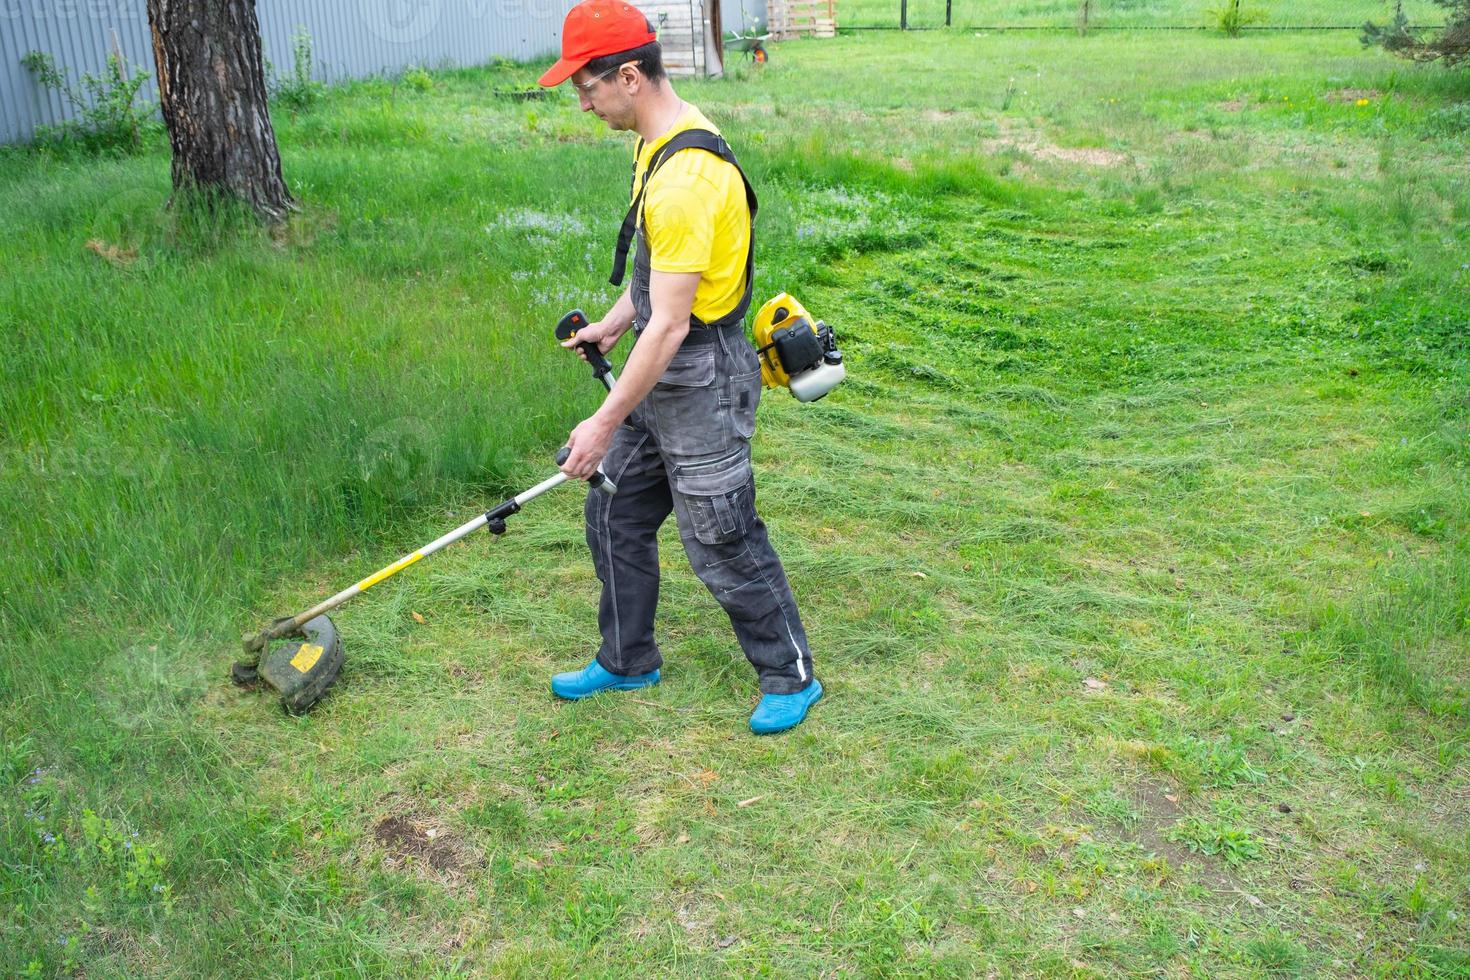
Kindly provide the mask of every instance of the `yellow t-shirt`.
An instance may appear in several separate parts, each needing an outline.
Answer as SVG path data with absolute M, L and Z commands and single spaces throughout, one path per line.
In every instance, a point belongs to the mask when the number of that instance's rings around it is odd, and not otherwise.
M 703 150 L 691 149 L 675 153 L 662 163 L 649 183 L 639 221 L 645 221 L 652 270 L 664 272 L 699 272 L 703 274 L 696 289 L 692 313 L 707 323 L 733 310 L 743 294 L 751 222 L 743 182 L 737 169 L 716 155 Z M 634 186 L 640 186 L 648 164 L 655 152 L 676 134 L 691 129 L 719 130 L 695 107 L 688 105 L 667 133 L 644 147 L 636 162 Z

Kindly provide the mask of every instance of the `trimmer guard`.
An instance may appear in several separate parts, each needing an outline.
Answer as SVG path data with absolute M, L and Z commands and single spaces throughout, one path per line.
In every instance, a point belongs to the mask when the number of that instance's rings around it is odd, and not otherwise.
M 273 646 L 261 659 L 258 669 L 259 677 L 280 693 L 284 707 L 292 714 L 303 714 L 323 697 L 337 678 L 344 659 L 342 644 L 335 626 L 324 614 L 308 621 L 302 628 L 305 640 L 293 640 Z

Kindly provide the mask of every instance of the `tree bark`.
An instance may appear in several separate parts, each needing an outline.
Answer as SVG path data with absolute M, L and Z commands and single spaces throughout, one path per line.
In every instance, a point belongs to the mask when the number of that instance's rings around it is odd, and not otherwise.
M 162 112 L 172 146 L 172 176 L 175 192 L 203 191 L 206 196 L 230 195 L 248 204 L 262 220 L 283 221 L 295 205 L 284 180 L 276 139 L 270 118 L 261 40 L 255 0 L 147 0 Z

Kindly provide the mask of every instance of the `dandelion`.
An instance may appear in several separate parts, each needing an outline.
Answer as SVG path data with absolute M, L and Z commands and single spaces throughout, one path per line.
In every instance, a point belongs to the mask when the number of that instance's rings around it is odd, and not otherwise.
M 1358 107 L 1362 107 L 1366 106 L 1370 104 L 1370 100 L 1367 98 L 1359 98 L 1355 103 Z

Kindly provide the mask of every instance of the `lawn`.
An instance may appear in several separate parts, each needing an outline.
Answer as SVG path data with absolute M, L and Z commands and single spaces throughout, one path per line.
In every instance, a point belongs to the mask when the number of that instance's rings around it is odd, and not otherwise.
M 1077 29 L 1085 0 L 907 0 L 908 24 L 912 29 L 943 26 L 947 7 L 955 28 Z M 1297 27 L 1359 28 L 1369 19 L 1384 24 L 1392 19 L 1398 0 L 1242 0 L 1241 8 L 1249 29 L 1275 29 Z M 1088 0 L 1086 22 L 1092 29 L 1197 29 L 1216 26 L 1220 12 L 1229 6 L 1229 0 Z M 903 0 L 837 0 L 836 9 L 839 27 L 898 27 Z M 1436 25 L 1444 21 L 1444 10 L 1431 0 L 1403 0 L 1403 10 L 1413 23 Z
M 744 727 L 758 692 L 726 624 L 665 529 L 661 686 L 631 695 L 557 704 L 545 684 L 593 650 L 596 592 L 575 490 L 537 499 L 502 538 L 475 538 L 381 586 L 337 616 L 349 662 L 331 698 L 299 720 L 225 680 L 240 631 L 317 600 L 551 471 L 550 452 L 598 399 L 588 374 L 549 340 L 560 313 L 611 301 L 605 275 L 626 189 L 627 145 L 560 93 L 550 102 L 499 98 L 538 70 L 511 64 L 333 89 L 315 109 L 276 114 L 287 175 L 305 210 L 285 234 L 188 226 L 166 211 L 167 148 L 103 162 L 17 149 L 0 155 L 2 555 L 0 559 L 0 974 L 135 975 L 1465 976 L 1470 969 L 1470 386 L 1470 78 L 1361 50 L 1352 33 L 1061 33 L 871 33 L 778 45 L 764 70 L 679 88 L 725 128 L 762 195 L 759 298 L 789 288 L 843 337 L 851 380 L 812 406 L 767 392 L 755 447 L 762 508 L 800 600 L 828 696 L 792 734 L 757 740 Z

